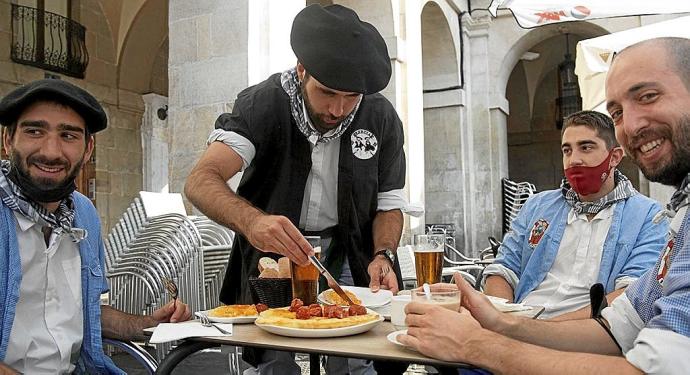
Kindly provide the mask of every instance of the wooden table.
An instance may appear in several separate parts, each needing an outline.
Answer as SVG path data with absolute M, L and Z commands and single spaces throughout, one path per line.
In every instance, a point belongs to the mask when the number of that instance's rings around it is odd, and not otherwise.
M 200 337 L 187 339 L 187 342 L 197 342 L 220 345 L 249 347 L 324 355 L 332 355 L 340 357 L 395 361 L 437 366 L 468 367 L 467 364 L 446 362 L 427 357 L 415 351 L 387 341 L 387 335 L 397 329 L 389 322 L 385 320 L 366 333 L 350 336 L 331 338 L 299 338 L 276 335 L 265 331 L 254 324 L 233 324 L 233 335 L 226 337 Z M 516 312 L 512 314 L 535 318 L 543 311 L 544 307 L 535 307 L 530 310 Z M 179 357 L 169 355 L 160 364 L 159 369 L 174 368 L 165 362 L 170 358 L 179 362 Z
M 233 335 L 229 337 L 219 337 L 197 338 L 193 339 L 225 345 L 238 346 L 248 346 L 266 349 L 330 355 L 352 358 L 359 358 L 377 360 L 387 360 L 436 365 L 450 365 L 457 366 L 458 364 L 440 361 L 425 356 L 419 353 L 388 341 L 386 335 L 397 330 L 390 322 L 384 321 L 365 333 L 349 336 L 330 338 L 296 338 L 277 335 L 267 332 L 253 324 L 237 324 L 233 326 Z

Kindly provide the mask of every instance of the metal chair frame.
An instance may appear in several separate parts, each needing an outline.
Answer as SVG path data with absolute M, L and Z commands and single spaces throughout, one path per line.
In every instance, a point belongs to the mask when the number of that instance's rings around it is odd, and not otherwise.
M 105 239 L 105 262 L 109 280 L 111 285 L 110 304 L 122 311 L 134 314 L 149 314 L 167 303 L 170 299 L 169 293 L 165 287 L 164 279 L 169 278 L 177 283 L 180 297 L 184 299 L 192 311 L 206 310 L 217 306 L 219 294 L 235 234 L 205 217 L 190 217 L 175 213 L 148 217 L 139 198 L 135 198 Z M 170 343 L 156 346 L 156 356 L 161 360 L 172 347 Z

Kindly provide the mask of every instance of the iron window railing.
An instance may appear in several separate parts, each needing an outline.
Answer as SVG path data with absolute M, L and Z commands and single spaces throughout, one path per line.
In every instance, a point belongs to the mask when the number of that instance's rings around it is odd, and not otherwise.
M 12 4 L 12 32 L 11 59 L 18 63 L 29 65 L 79 78 L 84 78 L 84 73 L 88 64 L 89 58 L 85 42 L 85 30 L 84 26 L 70 19 L 57 14 L 30 7 Z

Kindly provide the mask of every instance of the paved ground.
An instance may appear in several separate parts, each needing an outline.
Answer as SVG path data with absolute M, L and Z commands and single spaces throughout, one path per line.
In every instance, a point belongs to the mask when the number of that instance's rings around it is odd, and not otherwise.
M 227 354 L 223 354 L 218 350 L 207 351 L 196 353 L 181 362 L 172 373 L 175 374 L 192 374 L 215 375 L 224 375 L 231 374 Z M 115 364 L 129 375 L 146 375 L 147 373 L 142 366 L 135 361 L 128 354 L 117 354 L 112 357 Z
M 212 375 L 224 375 L 231 374 L 230 367 L 227 354 L 221 353 L 219 349 L 211 349 L 197 353 L 189 357 L 180 363 L 173 372 L 173 375 L 195 374 Z M 140 365 L 127 354 L 115 354 L 112 357 L 117 366 L 130 375 L 146 375 L 147 373 L 141 365 Z M 309 374 L 309 364 L 307 355 L 298 355 L 297 359 L 304 375 Z M 404 375 L 422 375 L 427 373 L 423 367 L 418 365 L 412 365 Z M 242 370 L 246 369 L 246 364 L 243 364 Z M 321 374 L 325 374 L 322 368 Z

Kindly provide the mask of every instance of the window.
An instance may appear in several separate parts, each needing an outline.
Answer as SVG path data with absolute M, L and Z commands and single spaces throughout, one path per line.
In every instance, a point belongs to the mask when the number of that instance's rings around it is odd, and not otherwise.
M 71 19 L 72 0 L 18 0 L 16 4 L 12 4 L 12 33 L 11 56 L 12 60 L 18 63 L 29 65 L 75 77 L 83 78 L 88 62 L 88 56 L 85 43 L 85 27 Z

